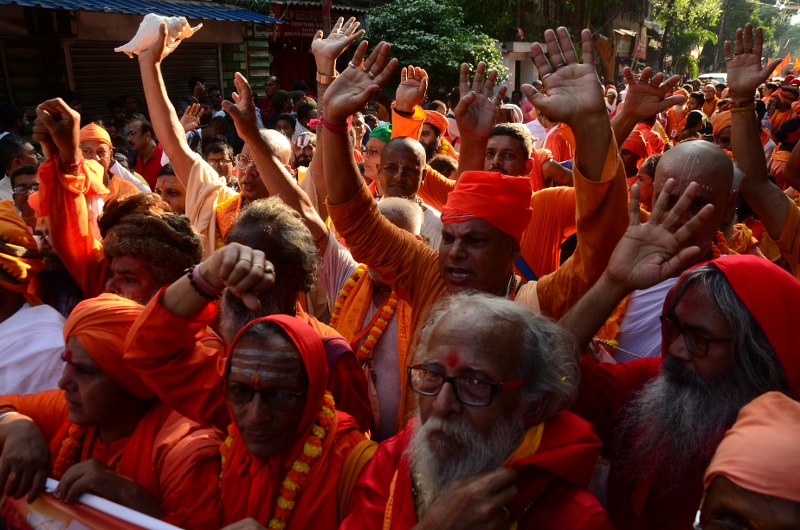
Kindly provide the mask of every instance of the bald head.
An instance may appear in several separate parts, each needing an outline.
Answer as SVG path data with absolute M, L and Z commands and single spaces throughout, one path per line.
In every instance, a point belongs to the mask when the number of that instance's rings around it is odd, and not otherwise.
M 259 133 L 269 146 L 272 151 L 282 164 L 287 165 L 289 164 L 292 156 L 291 143 L 287 137 L 279 131 L 272 129 L 260 129 Z
M 734 206 L 733 179 L 733 164 L 727 154 L 718 146 L 706 141 L 696 140 L 683 142 L 664 153 L 656 169 L 654 184 L 654 203 L 656 202 L 667 180 L 671 178 L 675 179 L 675 186 L 671 193 L 673 205 L 691 182 L 699 183 L 699 190 L 684 222 L 707 204 L 714 205 L 714 214 L 708 225 L 694 235 L 692 243 L 700 246 L 701 250 L 706 250 L 716 236 L 728 209 Z
M 405 153 L 414 153 L 424 166 L 426 158 L 426 154 L 424 148 L 420 142 L 410 137 L 401 137 L 391 139 L 385 146 L 381 154 L 381 163 L 387 163 L 387 157 L 392 153 L 402 152 Z
M 425 168 L 426 154 L 422 145 L 415 139 L 404 137 L 390 140 L 381 151 L 381 160 L 378 166 L 378 187 L 381 194 L 388 197 L 397 197 L 414 198 L 421 184 Z

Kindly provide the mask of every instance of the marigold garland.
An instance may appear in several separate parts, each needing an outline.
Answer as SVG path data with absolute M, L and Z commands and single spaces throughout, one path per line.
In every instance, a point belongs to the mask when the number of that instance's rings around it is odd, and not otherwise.
M 360 363 L 364 364 L 367 360 L 371 358 L 373 351 L 378 341 L 388 326 L 396 311 L 399 299 L 393 290 L 390 296 L 371 323 L 370 331 L 356 353 Z M 347 298 L 365 273 L 367 269 L 366 265 L 361 264 L 356 269 L 352 276 L 345 282 L 337 297 L 331 317 L 330 326 L 336 328 L 340 312 Z
M 79 462 L 82 446 L 88 429 L 84 426 L 74 424 L 70 424 L 67 432 L 67 436 L 62 443 L 53 465 L 53 477 L 59 481 L 68 468 Z
M 272 515 L 267 526 L 274 530 L 284 530 L 296 505 L 296 499 L 299 491 L 307 481 L 313 463 L 322 453 L 322 447 L 325 439 L 333 428 L 335 415 L 335 404 L 331 393 L 326 391 L 321 408 L 316 417 L 315 422 L 303 446 L 303 450 L 290 467 L 282 482 L 279 494 L 275 502 Z M 227 459 L 234 436 L 233 426 L 231 424 L 228 428 L 229 435 L 220 448 L 223 467 Z
M 716 236 L 716 240 L 711 244 L 712 250 L 712 259 L 716 259 L 723 255 L 729 255 L 733 253 L 729 247 L 726 238 L 722 232 L 718 231 Z

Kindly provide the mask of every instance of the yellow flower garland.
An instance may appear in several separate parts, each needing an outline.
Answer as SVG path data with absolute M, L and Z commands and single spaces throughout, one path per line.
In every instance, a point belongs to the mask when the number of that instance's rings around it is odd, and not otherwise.
M 335 413 L 335 404 L 331 393 L 326 391 L 323 399 L 323 403 L 316 417 L 315 422 L 303 446 L 303 450 L 290 467 L 282 482 L 279 495 L 275 502 L 272 515 L 267 526 L 274 530 L 284 530 L 296 505 L 296 498 L 299 491 L 306 482 L 314 461 L 321 455 L 324 441 L 334 425 Z M 222 466 L 224 466 L 228 452 L 233 440 L 232 425 L 229 429 L 229 435 L 221 447 Z

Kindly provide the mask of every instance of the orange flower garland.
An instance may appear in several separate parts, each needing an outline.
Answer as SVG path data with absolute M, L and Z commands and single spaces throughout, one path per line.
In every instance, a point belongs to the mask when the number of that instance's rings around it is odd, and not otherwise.
M 726 238 L 722 232 L 718 231 L 716 237 L 716 241 L 711 243 L 712 249 L 712 259 L 716 259 L 723 255 L 735 254 L 729 247 Z
M 66 437 L 60 446 L 59 451 L 53 465 L 53 477 L 59 480 L 68 469 L 79 461 L 81 450 L 87 431 L 86 427 L 74 424 L 70 424 Z
M 377 342 L 386 329 L 396 310 L 398 303 L 398 296 L 392 291 L 391 295 L 382 308 L 363 343 L 356 353 L 359 360 L 362 364 L 370 358 Z
M 275 530 L 284 530 L 296 505 L 296 499 L 299 492 L 308 479 L 311 468 L 314 462 L 322 453 L 323 442 L 330 432 L 334 425 L 335 413 L 335 404 L 331 393 L 326 391 L 323 399 L 323 403 L 303 447 L 302 452 L 292 464 L 282 482 L 279 494 L 273 507 L 273 514 L 268 523 L 268 528 Z M 229 435 L 220 448 L 223 467 L 226 461 L 233 440 L 232 425 L 228 427 Z
M 348 279 L 340 290 L 334 305 L 330 320 L 330 327 L 336 328 L 341 310 L 346 300 L 349 295 L 366 272 L 368 267 L 364 264 L 360 264 Z

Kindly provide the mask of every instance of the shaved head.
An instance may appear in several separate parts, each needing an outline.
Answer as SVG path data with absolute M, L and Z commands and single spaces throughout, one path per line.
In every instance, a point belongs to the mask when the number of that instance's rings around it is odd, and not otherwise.
M 425 149 L 419 141 L 409 137 L 392 138 L 385 146 L 381 154 L 381 163 L 386 163 L 388 154 L 392 152 L 413 152 L 422 163 L 424 167 L 426 159 Z

